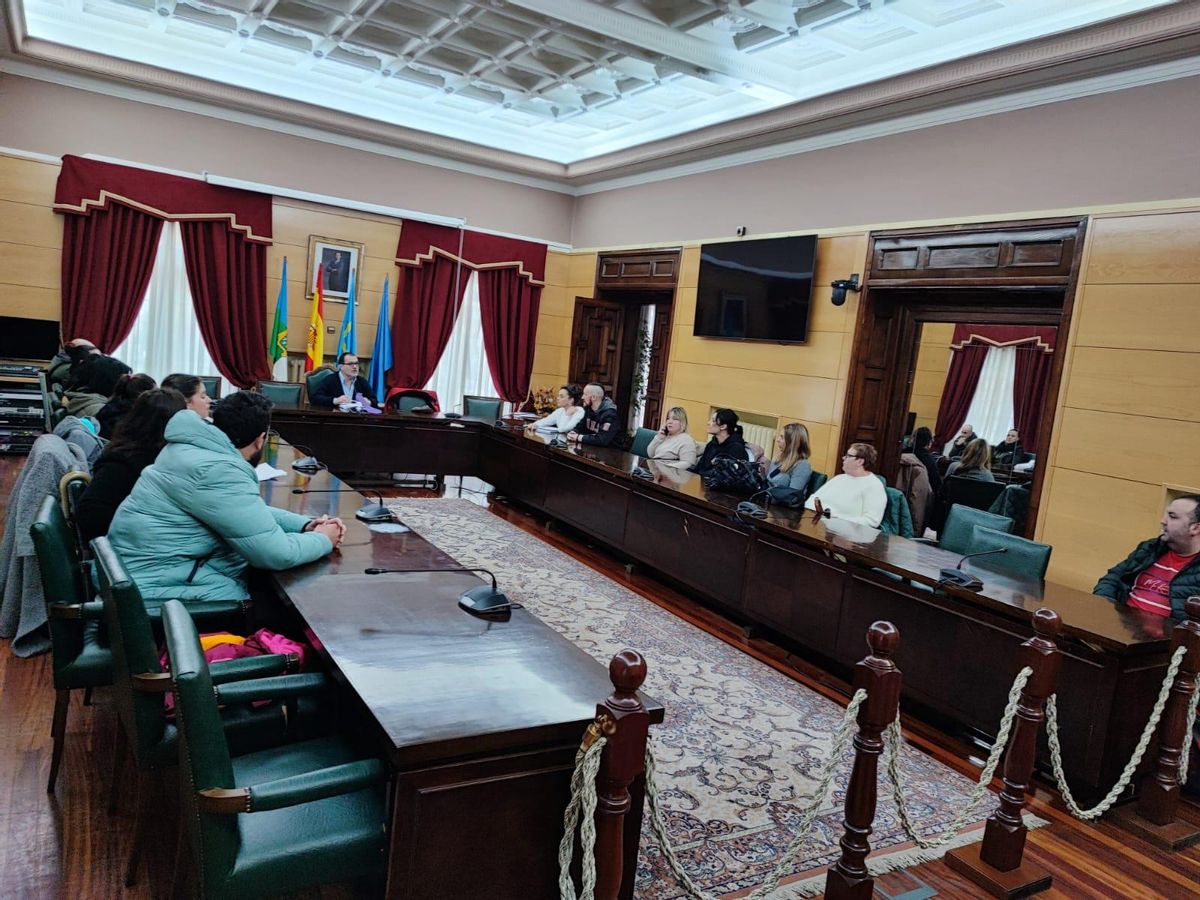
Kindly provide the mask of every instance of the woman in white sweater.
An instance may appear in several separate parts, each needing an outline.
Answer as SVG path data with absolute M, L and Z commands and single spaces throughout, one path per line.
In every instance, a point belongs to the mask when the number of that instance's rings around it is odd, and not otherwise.
M 560 388 L 557 398 L 558 407 L 550 414 L 525 426 L 527 430 L 552 430 L 562 434 L 569 432 L 583 419 L 585 411 L 582 405 L 582 390 L 578 384 L 567 384 Z
M 809 497 L 805 505 L 807 509 L 815 509 L 818 500 L 831 517 L 878 528 L 886 511 L 887 498 L 883 483 L 873 472 L 878 456 L 874 447 L 864 443 L 852 443 L 842 459 L 843 473 L 829 480 Z
M 688 423 L 686 411 L 681 407 L 674 407 L 669 410 L 659 433 L 651 440 L 647 452 L 648 458 L 674 464 L 678 463 L 681 468 L 689 468 L 695 464 L 698 457 L 698 449 L 695 441 L 688 433 Z

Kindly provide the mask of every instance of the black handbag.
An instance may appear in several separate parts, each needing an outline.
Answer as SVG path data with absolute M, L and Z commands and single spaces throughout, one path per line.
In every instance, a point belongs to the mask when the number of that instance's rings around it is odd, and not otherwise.
M 708 471 L 701 477 L 707 488 L 742 495 L 751 495 L 759 492 L 766 487 L 766 480 L 759 471 L 757 465 L 745 459 L 727 456 L 719 456 L 712 460 Z

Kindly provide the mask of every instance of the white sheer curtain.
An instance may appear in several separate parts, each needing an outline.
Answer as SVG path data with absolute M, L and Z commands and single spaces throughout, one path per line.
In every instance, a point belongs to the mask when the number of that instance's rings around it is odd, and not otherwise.
M 197 322 L 187 277 L 180 228 L 176 222 L 165 222 L 146 296 L 128 338 L 112 353 L 138 372 L 149 374 L 158 381 L 175 372 L 204 376 L 220 374 L 207 351 Z M 224 385 L 223 394 L 229 392 L 231 386 Z
M 1017 347 L 990 347 L 985 358 L 977 386 L 968 411 L 966 422 L 972 425 L 976 434 L 993 446 L 1002 440 L 1014 423 L 1014 409 L 1013 396 Z
M 468 280 L 463 301 L 446 347 L 432 376 L 425 387 L 436 392 L 442 411 L 462 412 L 463 395 L 496 397 L 497 392 L 491 377 L 484 348 L 482 322 L 477 276 L 473 270 Z

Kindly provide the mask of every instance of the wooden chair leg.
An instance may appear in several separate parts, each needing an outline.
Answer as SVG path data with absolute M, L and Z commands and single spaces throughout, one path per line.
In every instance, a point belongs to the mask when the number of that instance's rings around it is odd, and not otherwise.
M 120 778 L 127 754 L 128 743 L 119 717 L 116 723 L 116 732 L 113 743 L 113 759 L 107 807 L 107 812 L 111 817 L 117 810 L 119 792 Z
M 53 746 L 51 764 L 47 788 L 48 794 L 54 791 L 64 748 L 66 732 L 66 723 L 70 697 L 70 689 L 58 689 L 56 693 L 55 705 L 52 720 L 51 735 L 53 739 Z
M 132 833 L 132 842 L 125 877 L 125 887 L 133 887 L 136 883 L 141 860 L 141 854 L 150 818 L 149 804 L 151 791 L 146 783 L 151 774 L 139 772 L 136 779 L 135 818 Z
M 87 687 L 84 692 L 83 703 L 84 706 L 92 706 L 92 693 L 93 689 L 91 687 Z

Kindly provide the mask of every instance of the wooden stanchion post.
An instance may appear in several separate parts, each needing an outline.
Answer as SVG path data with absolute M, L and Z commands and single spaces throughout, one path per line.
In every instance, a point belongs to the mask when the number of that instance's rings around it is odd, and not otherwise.
M 1113 822 L 1162 848 L 1174 851 L 1200 842 L 1200 829 L 1191 823 L 1177 819 L 1177 810 L 1180 796 L 1179 767 L 1183 754 L 1189 753 L 1192 735 L 1187 733 L 1187 712 L 1200 670 L 1200 597 L 1191 597 L 1186 602 L 1187 619 L 1174 628 L 1172 652 L 1181 645 L 1187 649 L 1171 689 L 1157 730 L 1158 752 L 1154 771 L 1142 781 L 1136 809 L 1132 804 L 1117 809 L 1111 818 Z
M 597 719 L 608 718 L 602 730 L 607 738 L 597 776 L 596 842 L 595 847 L 597 876 L 595 894 L 596 900 L 617 900 L 618 896 L 632 897 L 632 875 L 637 853 L 637 841 L 631 841 L 632 851 L 626 859 L 626 817 L 632 808 L 630 786 L 643 772 L 650 716 L 636 693 L 646 678 L 647 666 L 642 656 L 635 651 L 626 649 L 615 655 L 610 663 L 609 673 L 615 691 L 597 707 Z M 640 835 L 641 819 L 639 802 L 634 834 Z M 621 888 L 626 877 L 629 882 L 623 894 Z
M 1038 734 L 1045 716 L 1045 701 L 1054 692 L 1061 658 L 1055 641 L 1062 627 L 1059 614 L 1043 607 L 1033 614 L 1034 636 L 1021 645 L 1018 668 L 1031 667 L 1032 673 L 1021 693 L 1004 761 L 1003 784 L 997 809 L 986 821 L 983 842 L 951 850 L 945 857 L 947 865 L 996 897 L 1023 896 L 1047 889 L 1051 883 L 1051 875 L 1044 870 L 1022 861 L 1027 832 L 1022 817 L 1029 783 L 1035 762 Z
M 868 695 L 857 713 L 858 732 L 853 741 L 855 757 L 845 801 L 844 834 L 840 842 L 842 853 L 838 861 L 828 870 L 824 896 L 833 900 L 870 900 L 874 889 L 874 880 L 867 871 L 866 858 L 870 851 L 869 839 L 876 809 L 878 761 L 883 749 L 883 733 L 897 716 L 902 676 L 891 657 L 899 643 L 899 632 L 891 622 L 877 621 L 869 628 L 867 640 L 872 652 L 856 665 L 853 683 L 854 690 L 865 689 Z

